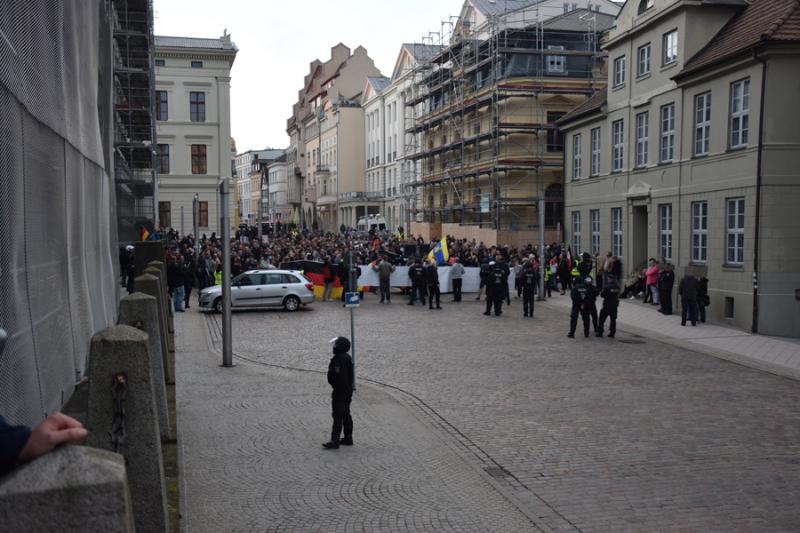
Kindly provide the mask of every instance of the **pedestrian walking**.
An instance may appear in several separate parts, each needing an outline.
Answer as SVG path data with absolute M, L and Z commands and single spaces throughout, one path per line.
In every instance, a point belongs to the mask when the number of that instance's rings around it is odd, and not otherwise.
M 584 279 L 576 278 L 575 282 L 572 287 L 570 295 L 572 302 L 572 306 L 570 316 L 570 330 L 568 334 L 568 338 L 574 338 L 579 316 L 581 317 L 584 328 L 584 336 L 589 338 L 590 326 L 590 313 L 587 300 L 590 298 L 589 290 Z
M 332 388 L 332 414 L 333 422 L 330 441 L 323 444 L 324 449 L 338 449 L 340 445 L 353 445 L 353 422 L 350 410 L 350 405 L 352 400 L 354 371 L 353 362 L 349 352 L 351 345 L 350 341 L 345 337 L 337 337 L 331 341 L 333 354 L 328 367 L 327 378 L 328 382 Z
M 616 277 L 609 274 L 606 278 L 605 284 L 601 294 L 603 302 L 599 317 L 598 329 L 596 333 L 597 337 L 602 337 L 606 318 L 610 318 L 608 338 L 614 338 L 616 331 L 616 323 L 618 312 L 620 288 Z
M 523 307 L 524 317 L 533 317 L 534 309 L 534 296 L 539 274 L 532 261 L 528 260 L 524 263 L 521 273 L 521 278 L 520 282 L 522 286 Z

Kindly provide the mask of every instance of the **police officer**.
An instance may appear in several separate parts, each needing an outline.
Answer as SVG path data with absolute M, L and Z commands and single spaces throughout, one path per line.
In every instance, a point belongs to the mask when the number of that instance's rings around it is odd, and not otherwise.
M 535 288 L 537 284 L 539 274 L 530 260 L 529 260 L 524 263 L 521 276 L 524 317 L 533 317 L 534 307 L 534 298 Z
M 418 294 L 423 307 L 425 304 L 425 289 L 424 270 L 421 264 L 421 259 L 416 258 L 413 266 L 410 267 L 408 274 L 412 283 L 411 296 L 408 305 L 414 305 Z
M 584 278 L 587 288 L 587 307 L 588 313 L 591 319 L 591 323 L 595 332 L 598 332 L 598 314 L 596 306 L 596 302 L 599 292 L 591 277 Z
M 331 440 L 323 444 L 324 449 L 338 449 L 340 445 L 352 445 L 353 422 L 350 412 L 350 407 L 353 390 L 354 369 L 352 359 L 348 352 L 351 346 L 350 341 L 345 337 L 337 337 L 332 340 L 333 350 L 333 356 L 330 361 L 327 375 L 327 379 L 332 388 L 332 412 L 333 422 Z M 339 440 L 343 429 L 345 438 Z
M 609 275 L 601 294 L 603 298 L 603 303 L 599 318 L 599 326 L 596 335 L 602 338 L 606 317 L 610 318 L 609 331 L 608 338 L 614 338 L 616 330 L 616 321 L 618 312 L 620 287 L 616 277 Z
M 590 296 L 589 291 L 584 278 L 577 278 L 574 282 L 571 292 L 572 308 L 570 318 L 570 331 L 568 335 L 569 338 L 574 338 L 578 320 L 579 313 L 583 322 L 585 338 L 589 336 L 590 326 L 590 314 L 587 300 Z
M 510 270 L 504 260 L 502 254 L 498 252 L 495 257 L 494 265 L 490 263 L 487 279 L 487 305 L 485 315 L 489 315 L 493 304 L 495 316 L 500 316 L 502 313 L 502 305 L 503 299 L 507 298 L 509 293 L 508 278 L 510 274 Z
M 440 305 L 440 290 L 438 272 L 437 263 L 435 259 L 431 259 L 429 264 L 424 270 L 424 277 L 428 292 L 429 302 L 429 309 L 433 309 L 434 296 L 436 300 L 436 309 L 442 309 Z

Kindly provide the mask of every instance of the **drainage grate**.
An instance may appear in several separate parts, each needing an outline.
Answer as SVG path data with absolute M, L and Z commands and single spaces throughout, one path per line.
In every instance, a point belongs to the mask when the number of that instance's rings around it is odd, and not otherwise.
M 635 344 L 639 345 L 641 344 L 645 344 L 645 341 L 638 340 L 632 339 L 619 339 L 618 342 L 626 344 Z
M 510 472 L 501 467 L 497 466 L 490 467 L 484 467 L 485 471 L 491 476 L 495 478 L 502 479 L 510 475 Z

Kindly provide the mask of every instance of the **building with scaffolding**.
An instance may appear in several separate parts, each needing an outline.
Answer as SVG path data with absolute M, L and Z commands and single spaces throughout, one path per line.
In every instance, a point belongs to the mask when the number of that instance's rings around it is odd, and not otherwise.
M 441 52 L 418 64 L 414 71 L 413 93 L 406 102 L 406 139 L 412 143 L 408 158 L 421 164 L 409 168 L 419 169 L 422 205 L 411 231 L 429 238 L 446 235 L 517 246 L 538 241 L 542 223 L 547 242 L 560 240 L 563 215 L 563 143 L 555 122 L 606 84 L 605 61 L 599 46 L 599 36 L 612 25 L 620 6 L 612 2 L 563 2 L 507 0 L 466 0 L 459 16 L 441 24 L 441 31 L 429 37 L 429 43 L 442 45 Z
M 155 188 L 155 168 L 154 67 L 153 55 L 154 49 L 152 0 L 114 0 L 109 4 L 113 36 L 113 65 L 114 157 L 118 236 L 120 242 L 138 241 L 139 228 L 143 226 L 152 230 L 155 216 L 154 203 L 157 192 Z

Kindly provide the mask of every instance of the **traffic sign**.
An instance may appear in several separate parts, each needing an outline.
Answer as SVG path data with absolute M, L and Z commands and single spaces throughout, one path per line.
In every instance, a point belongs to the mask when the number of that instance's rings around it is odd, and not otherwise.
M 350 308 L 360 307 L 360 297 L 358 292 L 353 292 L 351 293 L 345 293 L 345 307 Z

